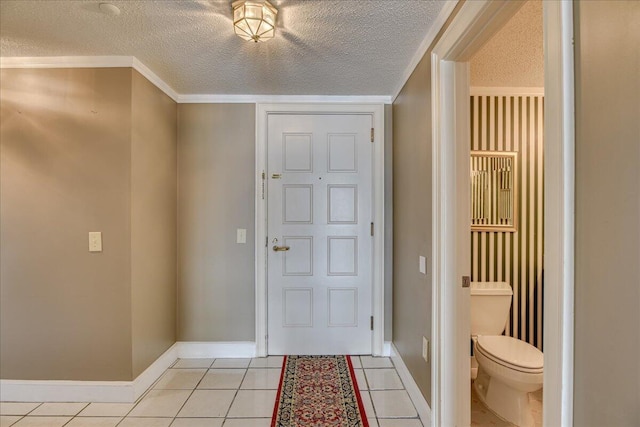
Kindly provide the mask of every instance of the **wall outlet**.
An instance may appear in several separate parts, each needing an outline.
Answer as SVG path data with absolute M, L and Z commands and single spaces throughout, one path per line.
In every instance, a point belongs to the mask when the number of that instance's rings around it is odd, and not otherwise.
M 429 359 L 430 359 L 429 355 L 430 351 L 429 344 L 429 340 L 425 337 L 423 337 L 422 348 L 422 356 L 426 363 L 429 363 Z
M 89 252 L 102 252 L 102 239 L 101 232 L 89 232 Z

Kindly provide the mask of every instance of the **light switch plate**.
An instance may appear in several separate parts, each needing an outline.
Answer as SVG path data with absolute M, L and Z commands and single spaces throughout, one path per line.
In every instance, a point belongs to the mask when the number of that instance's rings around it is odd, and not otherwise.
M 237 229 L 237 243 L 241 243 L 242 244 L 246 243 L 246 229 Z
M 426 363 L 429 363 L 429 340 L 425 337 L 423 337 L 422 352 L 422 356 Z
M 102 239 L 101 232 L 89 232 L 89 252 L 102 252 Z
M 426 275 L 426 258 L 423 256 L 419 256 L 419 272 Z

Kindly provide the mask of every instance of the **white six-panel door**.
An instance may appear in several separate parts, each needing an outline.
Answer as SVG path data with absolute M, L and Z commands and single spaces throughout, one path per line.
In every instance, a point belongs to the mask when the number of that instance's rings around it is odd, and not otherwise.
M 372 247 L 371 227 L 372 209 L 372 172 L 371 115 L 282 114 L 269 116 L 267 126 L 267 206 L 268 249 L 267 254 L 268 354 L 370 354 L 372 334 L 370 324 L 372 309 Z

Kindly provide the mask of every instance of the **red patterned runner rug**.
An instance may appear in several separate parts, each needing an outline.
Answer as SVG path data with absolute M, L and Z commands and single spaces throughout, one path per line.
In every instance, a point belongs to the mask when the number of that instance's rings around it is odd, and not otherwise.
M 369 427 L 355 377 L 353 367 L 349 356 L 286 356 L 283 363 L 283 368 L 271 425 L 273 427 Z

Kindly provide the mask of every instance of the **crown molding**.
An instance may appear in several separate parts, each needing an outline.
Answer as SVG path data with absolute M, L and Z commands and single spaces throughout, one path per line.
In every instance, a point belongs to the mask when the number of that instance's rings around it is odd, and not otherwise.
M 135 57 L 131 56 L 59 56 L 55 57 L 0 57 L 0 68 L 113 68 L 130 67 L 137 71 L 176 102 L 178 102 L 178 93 L 149 68 Z
M 336 96 L 314 95 L 256 95 L 244 94 L 240 95 L 222 94 L 179 94 L 148 67 L 134 56 L 62 56 L 58 57 L 0 57 L 0 68 L 108 68 L 131 67 L 137 71 L 177 103 L 299 103 L 382 104 L 390 104 L 393 99 L 389 96 L 380 95 L 370 96 Z
M 413 72 L 420 62 L 453 11 L 459 0 L 446 0 L 443 6 L 417 50 L 407 68 L 406 68 L 400 83 L 391 97 L 391 102 L 394 102 Z
M 470 95 L 475 96 L 544 96 L 544 87 L 482 87 L 472 86 L 470 89 Z
M 343 104 L 347 103 L 351 104 L 355 103 L 362 104 L 391 104 L 391 97 L 387 96 L 336 96 L 314 95 L 229 95 L 203 94 L 188 94 L 178 96 L 177 103 L 276 103 L 332 103 Z
M 180 95 L 168 84 L 163 80 L 149 68 L 135 57 L 131 57 L 132 59 L 132 67 L 151 82 L 159 89 L 163 91 L 166 95 L 173 99 L 175 102 L 179 102 Z
M 134 57 L 130 56 L 58 56 L 54 57 L 0 57 L 0 68 L 109 68 L 132 67 L 133 63 Z

